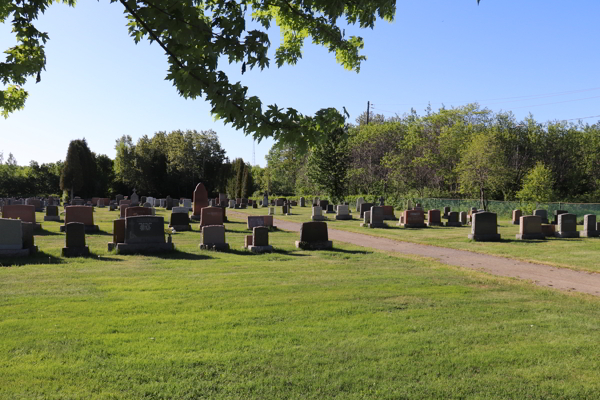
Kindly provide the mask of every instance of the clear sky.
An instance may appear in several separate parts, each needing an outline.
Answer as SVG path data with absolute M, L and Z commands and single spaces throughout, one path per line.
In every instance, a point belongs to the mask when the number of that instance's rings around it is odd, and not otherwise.
M 478 7 L 475 0 L 397 1 L 397 14 L 394 22 L 379 21 L 374 30 L 346 29 L 347 34 L 359 34 L 365 38 L 365 61 L 359 74 L 344 70 L 327 50 L 307 42 L 302 59 L 296 66 L 272 67 L 263 71 L 249 71 L 241 77 L 239 65 L 220 65 L 233 81 L 240 80 L 249 87 L 249 95 L 259 95 L 265 105 L 275 103 L 280 107 L 293 107 L 304 113 L 313 113 L 323 107 L 347 108 L 352 123 L 371 101 L 374 111 L 388 116 L 401 115 L 413 108 L 422 114 L 428 103 L 436 110 L 443 104 L 447 107 L 458 106 L 477 101 L 495 111 L 512 110 L 519 120 L 531 113 L 540 122 L 597 116 L 582 121 L 592 123 L 600 121 L 599 36 L 600 0 L 561 1 L 557 0 L 483 0 Z M 170 82 L 164 80 L 168 66 L 165 55 L 158 45 L 145 42 L 136 45 L 128 35 L 122 4 L 101 1 L 81 1 L 74 9 L 61 4 L 51 6 L 38 22 L 37 28 L 50 34 L 50 40 L 46 47 L 47 65 L 38 84 L 31 80 L 25 88 L 31 93 L 24 109 L 0 120 L 0 152 L 13 153 L 19 165 L 27 165 L 31 159 L 41 163 L 64 160 L 70 139 L 86 138 L 92 151 L 115 158 L 114 141 L 127 133 L 135 139 L 163 130 L 190 129 L 216 131 L 229 158 L 241 157 L 252 163 L 252 139 L 212 118 L 209 105 L 201 99 L 187 100 L 180 97 Z M 9 23 L 0 25 L 0 49 L 5 50 L 15 43 Z M 256 163 L 265 166 L 264 157 L 274 142 L 266 140 L 256 145 Z M 274 29 L 271 35 L 272 51 L 279 42 L 279 33 Z

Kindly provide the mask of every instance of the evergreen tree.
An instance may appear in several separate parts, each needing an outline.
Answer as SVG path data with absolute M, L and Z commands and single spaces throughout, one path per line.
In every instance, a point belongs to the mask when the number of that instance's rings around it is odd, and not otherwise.
M 348 184 L 348 171 L 350 160 L 348 149 L 347 134 L 346 129 L 340 128 L 330 132 L 323 143 L 312 148 L 308 163 L 308 174 L 310 178 L 316 185 L 320 189 L 328 195 L 333 203 L 337 203 L 343 200 L 347 190 Z

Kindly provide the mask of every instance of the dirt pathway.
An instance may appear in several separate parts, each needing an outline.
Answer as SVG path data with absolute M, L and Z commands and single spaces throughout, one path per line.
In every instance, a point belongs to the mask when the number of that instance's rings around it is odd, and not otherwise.
M 498 256 L 488 255 L 461 250 L 404 242 L 362 234 L 329 228 L 329 239 L 384 251 L 390 251 L 433 258 L 442 263 L 486 272 L 490 274 L 529 280 L 538 285 L 568 291 L 576 291 L 600 296 L 600 274 L 584 272 L 515 260 Z M 301 223 L 274 219 L 274 224 L 280 229 L 291 231 L 299 231 Z M 248 214 L 227 210 L 228 214 L 234 217 L 245 219 Z

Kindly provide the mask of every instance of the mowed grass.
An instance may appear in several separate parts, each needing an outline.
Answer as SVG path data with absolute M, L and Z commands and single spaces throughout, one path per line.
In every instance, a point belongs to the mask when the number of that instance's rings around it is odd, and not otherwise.
M 600 390 L 600 300 L 595 297 L 543 289 L 524 282 L 457 269 L 423 259 L 372 251 L 335 242 L 334 251 L 306 252 L 293 248 L 299 234 L 275 230 L 269 237 L 277 252 L 266 255 L 253 255 L 241 250 L 246 224 L 235 220 L 227 224 L 227 239 L 233 250 L 225 253 L 198 250 L 200 235 L 197 230 L 172 236 L 179 252 L 153 256 L 122 256 L 106 252 L 107 235 L 103 233 L 86 236 L 94 257 L 73 259 L 59 258 L 65 237 L 58 232 L 59 223 L 44 223 L 44 236 L 35 237 L 41 253 L 28 261 L 3 260 L 5 268 L 0 268 L 0 399 L 279 399 L 301 398 L 390 399 L 596 399 Z M 94 215 L 102 230 L 107 233 L 114 213 L 99 209 Z
M 513 225 L 511 220 L 498 220 L 498 231 L 501 235 L 501 242 L 476 242 L 468 239 L 471 230 L 471 226 L 457 227 L 432 227 L 420 229 L 406 228 L 397 226 L 398 221 L 385 221 L 389 227 L 385 229 L 373 229 L 360 227 L 359 213 L 353 211 L 353 220 L 335 220 L 335 214 L 323 214 L 329 217 L 327 227 L 337 229 L 361 233 L 396 240 L 451 248 L 501 256 L 562 267 L 593 272 L 600 272 L 600 238 L 575 238 L 571 239 L 549 238 L 542 240 L 516 240 L 515 236 L 519 231 L 519 225 Z M 275 218 L 297 222 L 311 221 L 311 207 L 293 207 L 291 216 L 281 215 L 281 207 L 276 207 L 276 213 Z M 260 208 L 256 209 L 235 210 L 251 214 L 267 214 L 267 209 Z M 395 211 L 396 217 L 401 216 L 401 211 Z M 578 226 L 578 230 L 582 230 L 584 226 Z

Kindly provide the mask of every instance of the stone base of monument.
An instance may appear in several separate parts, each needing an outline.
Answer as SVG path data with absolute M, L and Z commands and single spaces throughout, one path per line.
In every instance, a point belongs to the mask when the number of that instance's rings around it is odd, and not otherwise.
M 88 246 L 84 246 L 80 247 L 66 247 L 62 248 L 62 253 L 61 253 L 63 257 L 86 257 L 90 255 L 89 248 Z
M 546 236 L 542 233 L 533 233 L 531 234 L 516 234 L 516 239 L 519 240 L 545 240 Z
M 444 223 L 442 222 L 428 222 L 425 224 L 429 227 L 434 226 L 444 226 Z
M 578 231 L 573 231 L 569 232 L 555 232 L 554 236 L 558 238 L 579 238 L 580 236 L 580 232 Z
M 583 230 L 585 231 L 580 231 L 580 237 L 600 237 L 600 231 L 596 230 L 589 230 L 587 231 Z
M 99 229 L 98 225 L 85 225 L 85 232 L 87 233 L 98 232 L 99 230 Z M 65 232 L 65 225 L 61 225 L 59 228 L 60 232 Z
M 321 215 L 322 216 L 312 216 L 311 219 L 313 221 L 323 221 L 329 219 L 325 216 Z
M 30 249 L 2 249 L 4 250 L 0 250 L 0 258 L 17 257 L 25 257 L 30 255 Z
M 501 239 L 501 235 L 499 234 L 470 234 L 469 233 L 468 238 L 475 241 L 500 241 Z
M 44 221 L 49 221 L 62 222 L 60 216 L 44 216 Z
M 461 227 L 464 225 L 460 222 L 447 222 L 446 221 L 445 226 L 450 227 Z
M 374 228 L 388 228 L 388 225 L 384 223 L 361 223 L 360 225 L 361 227 Z
M 335 219 L 338 220 L 349 220 L 353 219 L 352 216 L 353 215 L 348 214 L 346 215 L 336 215 Z
M 207 244 L 201 244 L 200 243 L 199 248 L 203 250 L 211 250 L 222 251 L 226 251 L 230 249 L 230 247 L 228 243 L 209 243 Z
M 122 243 L 117 243 L 116 246 L 117 252 L 120 254 L 135 254 L 152 253 L 173 251 L 174 247 L 173 243 L 136 243 L 132 244 Z
M 402 224 L 400 223 L 396 225 L 399 226 L 401 226 L 407 228 L 427 228 L 428 226 L 428 225 L 424 223 L 422 224 L 419 223 L 415 224 Z
M 175 230 L 177 232 L 184 231 L 188 231 L 192 230 L 191 225 L 187 224 L 188 225 L 169 225 L 169 228 L 171 228 Z
M 255 246 L 251 245 L 253 246 L 248 246 L 247 249 L 252 252 L 257 254 L 271 252 L 273 251 L 273 247 L 271 245 L 261 246 Z
M 310 242 L 296 241 L 295 244 L 296 248 L 299 248 L 303 250 L 323 250 L 332 249 L 333 247 L 333 242 L 331 241 L 317 242 Z

